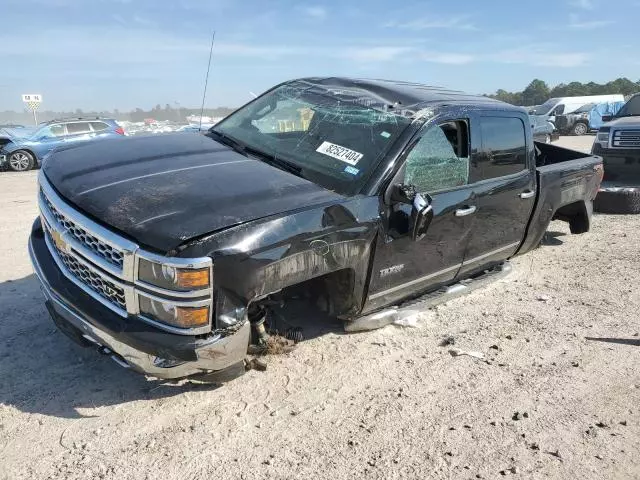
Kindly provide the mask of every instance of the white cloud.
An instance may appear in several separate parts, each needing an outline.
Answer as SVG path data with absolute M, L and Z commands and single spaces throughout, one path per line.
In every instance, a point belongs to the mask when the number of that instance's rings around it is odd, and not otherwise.
M 428 62 L 445 64 L 454 65 L 462 65 L 471 63 L 475 61 L 476 57 L 470 54 L 458 53 L 430 52 L 425 52 L 420 55 L 421 59 Z
M 594 20 L 588 21 L 580 20 L 579 16 L 575 14 L 571 14 L 569 20 L 569 28 L 582 30 L 595 29 L 611 25 L 615 22 L 611 20 Z
M 327 12 L 325 8 L 320 6 L 308 6 L 310 7 L 305 7 L 303 10 L 305 14 L 311 17 L 319 19 L 323 19 L 327 16 Z
M 589 53 L 581 52 L 566 52 L 558 51 L 554 48 L 546 49 L 525 46 L 520 48 L 501 51 L 491 54 L 486 58 L 496 63 L 515 64 L 522 64 L 545 67 L 574 68 L 587 64 L 590 57 Z
M 425 17 L 405 22 L 399 22 L 393 21 L 386 24 L 386 27 L 410 30 L 446 29 L 455 30 L 477 30 L 474 24 L 470 22 L 467 16 L 456 16 L 454 17 Z
M 394 60 L 400 55 L 406 54 L 413 50 L 411 47 L 379 46 L 375 47 L 357 47 L 347 48 L 336 56 L 359 62 L 384 62 Z
M 593 10 L 595 7 L 595 0 L 571 0 L 568 4 L 574 7 L 586 10 Z

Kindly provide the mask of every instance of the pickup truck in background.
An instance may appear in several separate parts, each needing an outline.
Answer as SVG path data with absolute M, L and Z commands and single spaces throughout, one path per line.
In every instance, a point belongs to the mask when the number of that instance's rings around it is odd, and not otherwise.
M 595 205 L 598 212 L 604 213 L 627 214 L 640 214 L 640 94 L 635 94 L 627 102 L 615 115 L 601 117 L 606 123 L 599 128 L 591 153 L 602 157 L 605 170 L 604 181 Z
M 476 276 L 538 246 L 551 220 L 568 221 L 572 234 L 589 231 L 593 202 L 602 177 L 601 158 L 533 141 L 530 119 L 523 109 L 483 97 L 410 83 L 336 78 L 307 78 L 278 85 L 217 124 L 206 135 L 186 134 L 107 140 L 55 152 L 45 163 L 39 175 L 39 217 L 34 223 L 28 247 L 35 271 L 42 284 L 48 310 L 59 328 L 78 343 L 98 348 L 122 366 L 158 378 L 235 376 L 242 372 L 249 343 L 264 341 L 270 305 L 286 303 L 290 298 L 307 297 L 309 304 L 349 323 L 373 317 L 399 303 Z

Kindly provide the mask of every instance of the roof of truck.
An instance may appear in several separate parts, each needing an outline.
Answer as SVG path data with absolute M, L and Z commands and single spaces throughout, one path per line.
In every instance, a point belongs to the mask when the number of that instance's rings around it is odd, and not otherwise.
M 441 87 L 409 82 L 374 79 L 362 79 L 335 77 L 313 77 L 311 78 L 304 78 L 297 81 L 325 87 L 334 88 L 353 89 L 375 101 L 401 109 L 415 110 L 426 108 L 451 104 L 484 106 L 491 108 L 522 110 L 520 108 L 504 102 L 480 95 L 474 95 Z

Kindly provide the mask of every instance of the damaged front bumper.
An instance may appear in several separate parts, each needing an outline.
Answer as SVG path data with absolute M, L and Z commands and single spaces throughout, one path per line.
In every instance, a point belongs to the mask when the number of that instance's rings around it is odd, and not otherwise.
M 206 336 L 185 336 L 164 332 L 131 317 L 124 320 L 85 294 L 61 273 L 47 249 L 41 230 L 34 230 L 29 241 L 29 251 L 35 273 L 41 284 L 48 310 L 59 329 L 77 343 L 97 347 L 100 352 L 109 356 L 121 366 L 149 376 L 165 379 L 172 379 L 209 374 L 237 366 L 244 361 L 250 337 L 250 324 L 246 320 L 233 334 L 217 334 Z

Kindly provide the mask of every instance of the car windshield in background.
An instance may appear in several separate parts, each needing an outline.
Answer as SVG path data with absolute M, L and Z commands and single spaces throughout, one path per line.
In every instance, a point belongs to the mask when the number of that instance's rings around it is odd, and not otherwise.
M 221 134 L 253 153 L 270 157 L 275 166 L 289 165 L 298 174 L 328 189 L 344 194 L 353 194 L 360 188 L 400 134 L 411 122 L 411 118 L 384 110 L 384 106 L 354 89 L 322 87 L 303 82 L 297 82 L 281 86 L 254 101 L 212 128 L 212 135 Z
M 596 105 L 592 103 L 590 104 L 588 104 L 584 105 L 576 110 L 574 113 L 581 113 L 590 112 L 593 108 Z
M 640 95 L 632 97 L 621 109 L 617 115 L 618 117 L 633 116 L 640 116 Z
M 554 108 L 558 101 L 557 97 L 548 100 L 544 103 L 531 109 L 530 114 L 537 115 L 546 115 Z

